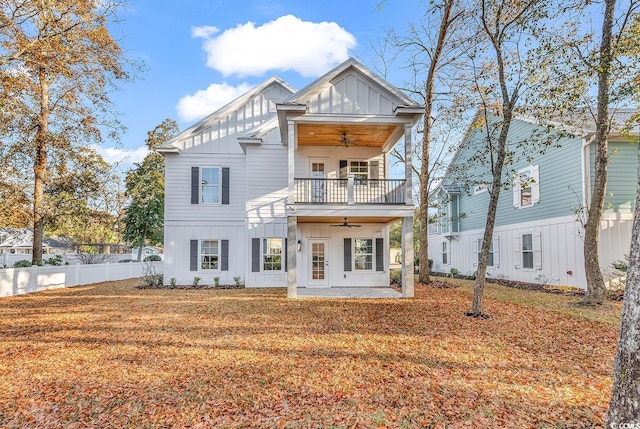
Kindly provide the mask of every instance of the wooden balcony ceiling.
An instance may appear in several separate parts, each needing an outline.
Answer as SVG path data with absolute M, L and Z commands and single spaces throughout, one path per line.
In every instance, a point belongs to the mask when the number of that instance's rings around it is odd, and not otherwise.
M 347 139 L 347 146 L 378 147 L 383 147 L 398 125 L 384 125 L 368 124 L 364 125 L 342 124 L 298 124 L 298 146 L 330 146 L 335 147 L 343 145 L 343 137 Z
M 384 223 L 388 223 L 395 220 L 400 220 L 401 218 L 392 216 L 370 217 L 328 216 L 301 216 L 296 218 L 298 223 L 311 223 L 334 224 L 342 224 L 344 221 L 344 217 L 347 217 L 349 224 Z

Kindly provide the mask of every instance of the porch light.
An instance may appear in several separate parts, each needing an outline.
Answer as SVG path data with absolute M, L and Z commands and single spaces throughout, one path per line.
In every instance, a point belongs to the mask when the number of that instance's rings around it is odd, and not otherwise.
M 297 242 L 297 251 L 301 251 L 302 245 L 301 241 L 299 239 Z

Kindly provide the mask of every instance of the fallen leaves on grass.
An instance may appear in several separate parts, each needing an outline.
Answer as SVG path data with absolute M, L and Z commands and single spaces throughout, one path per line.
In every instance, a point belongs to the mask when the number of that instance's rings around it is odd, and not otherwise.
M 463 316 L 472 298 L 462 288 L 437 290 L 418 285 L 415 300 L 287 300 L 284 290 L 139 290 L 131 280 L 0 299 L 0 427 L 191 427 L 196 428 L 219 427 L 241 428 L 356 427 L 595 427 L 603 425 L 610 389 L 617 325 L 488 299 L 484 302 L 491 319 L 479 320 Z

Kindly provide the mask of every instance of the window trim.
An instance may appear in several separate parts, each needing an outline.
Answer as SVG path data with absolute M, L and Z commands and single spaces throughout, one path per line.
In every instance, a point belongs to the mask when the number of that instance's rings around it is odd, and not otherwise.
M 352 253 L 353 271 L 364 272 L 374 272 L 376 268 L 374 259 L 376 254 L 375 247 L 375 239 L 371 237 L 354 237 L 352 241 L 353 242 L 352 247 L 353 252 Z M 368 240 L 371 244 L 371 253 L 357 253 L 357 244 L 356 244 L 358 240 Z M 357 259 L 358 256 L 364 256 L 368 257 L 365 260 L 365 267 L 370 263 L 371 268 L 358 268 Z
M 494 245 L 495 239 L 492 238 L 490 246 L 489 255 L 487 263 L 487 267 L 495 267 L 495 260 Z M 476 263 L 479 263 L 480 256 L 482 249 L 483 242 L 483 238 L 477 238 L 476 244 L 477 246 L 477 258 Z
M 474 195 L 476 195 L 488 192 L 488 184 L 484 183 L 483 184 L 479 184 L 474 187 Z
M 285 249 L 284 248 L 284 238 L 280 237 L 265 237 L 262 239 L 261 260 L 261 272 L 283 272 L 284 262 L 283 257 Z M 264 259 L 269 256 L 280 256 L 280 269 L 266 269 L 264 265 L 268 263 Z M 269 247 L 267 242 L 270 240 L 280 240 L 280 253 L 268 253 L 267 251 Z M 274 261 L 269 263 L 274 264 Z
M 532 207 L 538 203 L 540 199 L 540 192 L 539 165 L 530 165 L 520 169 L 514 174 L 513 187 L 513 204 L 516 209 L 522 209 Z M 529 190 L 530 199 L 530 203 L 526 205 L 522 204 L 522 190 Z M 526 182 L 521 179 L 526 175 Z
M 222 205 L 222 169 L 224 169 L 220 166 L 201 166 L 199 169 L 199 204 L 210 205 Z M 204 169 L 217 169 L 218 181 L 218 185 L 203 184 L 203 175 Z M 212 202 L 204 201 L 204 197 L 205 193 L 204 190 L 205 186 L 210 188 L 217 187 L 218 189 L 218 202 Z
M 198 245 L 198 271 L 217 272 L 221 271 L 221 262 L 222 257 L 221 246 L 222 239 L 200 239 Z M 216 242 L 216 249 L 217 253 L 205 254 L 204 255 L 202 247 L 204 242 Z M 217 268 L 204 268 L 203 265 L 204 262 L 203 259 L 206 256 L 216 256 L 217 258 L 216 262 Z
M 521 259 L 522 269 L 531 270 L 535 269 L 535 261 L 534 238 L 534 233 L 524 233 L 520 235 L 521 244 L 520 245 Z M 524 249 L 524 237 L 529 235 L 530 239 L 531 249 L 527 250 Z M 531 267 L 525 266 L 525 255 L 530 253 L 531 257 Z
M 449 244 L 446 240 L 442 242 L 441 253 L 442 264 L 445 265 L 449 265 Z

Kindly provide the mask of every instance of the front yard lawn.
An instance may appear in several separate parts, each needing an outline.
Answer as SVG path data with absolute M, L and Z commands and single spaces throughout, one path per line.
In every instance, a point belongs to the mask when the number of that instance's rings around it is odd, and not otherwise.
M 576 298 L 488 286 L 484 309 L 494 317 L 485 321 L 463 316 L 471 308 L 470 282 L 452 290 L 417 286 L 414 300 L 348 300 L 332 299 L 287 300 L 284 289 L 202 290 L 140 290 L 133 279 L 0 299 L 0 427 L 66 428 L 191 427 L 343 428 L 394 427 L 565 428 L 602 427 L 607 410 L 621 303 L 612 303 L 599 310 L 571 307 Z

